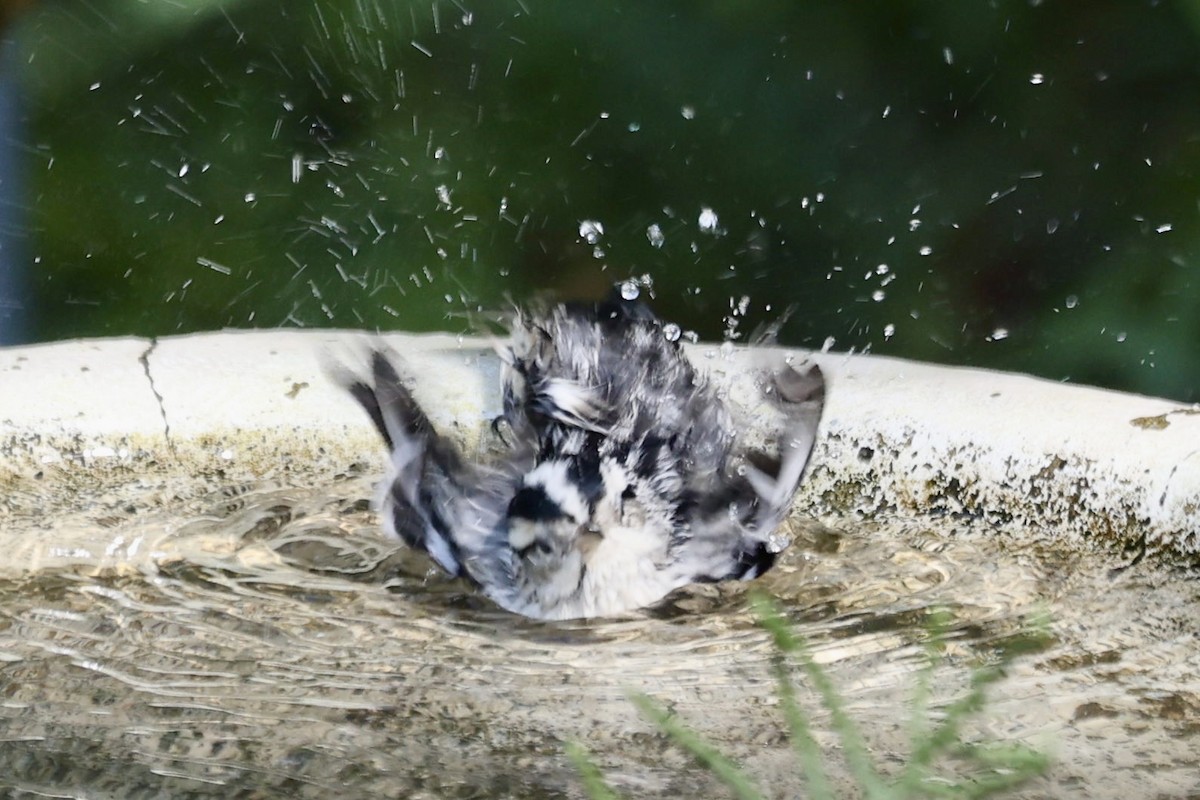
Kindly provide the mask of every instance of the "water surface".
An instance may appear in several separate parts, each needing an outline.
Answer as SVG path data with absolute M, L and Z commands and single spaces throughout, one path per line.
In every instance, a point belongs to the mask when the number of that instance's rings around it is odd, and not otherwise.
M 562 748 L 570 740 L 584 742 L 616 786 L 638 797 L 725 796 L 724 791 L 636 713 L 626 694 L 637 689 L 661 700 L 755 775 L 770 797 L 798 796 L 803 787 L 778 709 L 770 667 L 771 646 L 750 613 L 746 583 L 688 587 L 647 611 L 612 620 L 542 623 L 501 612 L 463 583 L 445 579 L 424 558 L 381 539 L 368 506 L 372 479 L 353 474 L 319 489 L 237 485 L 191 500 L 162 501 L 155 511 L 113 497 L 65 515 L 17 514 L 0 538 L 6 557 L 0 570 L 0 784 L 18 795 L 204 798 L 297 797 L 581 797 L 582 787 Z M 1196 637 L 1200 590 L 1195 582 L 1142 565 L 1113 573 L 1110 560 L 1059 557 L 956 521 L 924 529 L 846 521 L 836 528 L 797 522 L 794 543 L 776 569 L 752 585 L 774 595 L 835 681 L 885 771 L 903 764 L 908 742 L 906 709 L 934 608 L 950 611 L 950 643 L 934 686 L 942 703 L 962 693 L 971 667 L 1010 647 L 1030 648 L 992 693 L 989 711 L 966 734 L 1048 748 L 1057 757 L 1053 770 L 1014 797 L 1194 797 L 1200 790 L 1200 651 Z M 800 697 L 836 763 L 837 744 L 820 703 L 797 673 Z M 1050 614 L 1050 636 L 1039 641 L 1028 633 L 1031 617 Z

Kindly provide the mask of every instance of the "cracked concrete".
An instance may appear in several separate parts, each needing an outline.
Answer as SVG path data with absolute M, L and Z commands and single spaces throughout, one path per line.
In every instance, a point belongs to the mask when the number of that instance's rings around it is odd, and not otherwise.
M 164 437 L 170 449 L 174 449 L 171 439 L 171 429 L 166 407 L 162 396 L 157 389 L 150 365 L 150 357 L 159 344 L 157 338 L 151 338 L 148 346 L 139 357 L 139 361 L 142 365 L 151 392 L 158 403 L 163 422 Z
M 1159 558 L 1196 563 L 1200 553 L 1200 411 L 1178 403 L 1059 384 L 1018 375 L 941 367 L 875 356 L 816 355 L 830 382 L 829 400 L 809 477 L 797 505 L 820 516 L 887 515 L 919 519 L 959 519 L 988 524 L 998 533 L 1073 552 L 1096 549 L 1127 559 L 1140 548 Z M 0 350 L 0 486 L 20 485 L 50 507 L 69 498 L 53 495 L 52 484 L 79 488 L 129 483 L 150 474 L 174 476 L 177 494 L 246 481 L 320 482 L 358 461 L 382 467 L 383 454 L 365 416 L 328 377 L 324 363 L 360 359 L 367 342 L 382 340 L 406 357 L 417 394 L 438 427 L 474 448 L 499 407 L 497 359 L 481 339 L 395 334 L 380 337 L 330 331 L 261 331 L 176 337 L 85 341 Z M 722 354 L 715 346 L 697 345 L 690 351 L 695 362 L 726 383 L 730 401 L 762 436 L 763 408 L 745 372 L 761 363 L 762 353 Z

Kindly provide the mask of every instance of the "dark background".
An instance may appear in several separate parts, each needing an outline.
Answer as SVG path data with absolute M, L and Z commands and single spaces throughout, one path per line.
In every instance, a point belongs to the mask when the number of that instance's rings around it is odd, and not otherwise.
M 613 280 L 650 274 L 656 311 L 708 339 L 744 333 L 794 305 L 782 341 L 1000 368 L 1190 400 L 1200 400 L 1197 261 L 1200 256 L 1200 5 L 1194 2 L 811 2 L 698 0 L 687 2 L 270 0 L 66 1 L 14 8 L 6 26 L 0 116 L 10 118 L 0 169 L 1 297 L 10 342 L 124 334 L 159 335 L 227 327 L 320 326 L 463 331 L 469 312 L 550 288 L 565 296 L 600 295 Z M 604 227 L 595 244 L 580 233 L 587 220 Z M 700 222 L 705 208 L 716 214 L 715 228 Z M 728 319 L 745 296 L 745 318 Z

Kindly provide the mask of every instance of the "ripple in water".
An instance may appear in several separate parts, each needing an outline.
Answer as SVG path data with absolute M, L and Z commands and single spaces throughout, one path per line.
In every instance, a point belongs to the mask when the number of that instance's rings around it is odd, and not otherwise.
M 964 690 L 970 667 L 1007 647 L 1028 646 L 1027 618 L 1049 611 L 1052 639 L 1014 665 L 1011 676 L 993 692 L 991 713 L 974 733 L 1047 747 L 1059 756 L 1052 774 L 1025 789 L 1028 797 L 1144 796 L 1149 787 L 1166 796 L 1194 789 L 1197 761 L 1187 738 L 1200 728 L 1196 584 L 1147 570 L 1109 577 L 1108 564 L 1050 559 L 966 526 L 921 530 L 861 523 L 845 530 L 797 525 L 794 542 L 777 567 L 760 581 L 686 587 L 647 611 L 600 621 L 537 622 L 501 612 L 463 583 L 446 579 L 424 557 L 381 539 L 367 504 L 371 481 L 355 477 L 320 492 L 266 487 L 231 487 L 167 516 L 109 516 L 59 529 L 0 532 L 8 561 L 0 575 L 0 785 L 29 793 L 230 798 L 280 794 L 293 797 L 579 797 L 583 790 L 562 749 L 567 740 L 585 743 L 615 785 L 636 796 L 723 796 L 723 790 L 638 715 L 626 695 L 639 690 L 659 699 L 754 774 L 772 796 L 797 796 L 803 789 L 769 674 L 771 646 L 750 615 L 748 591 L 758 587 L 774 596 L 838 686 L 884 767 L 903 761 L 907 738 L 905 708 L 934 609 L 950 611 L 949 662 L 938 671 L 937 695 L 946 701 Z M 798 677 L 799 693 L 825 747 L 836 745 L 819 702 Z M 1156 754 L 1152 765 L 1126 755 L 1139 749 Z

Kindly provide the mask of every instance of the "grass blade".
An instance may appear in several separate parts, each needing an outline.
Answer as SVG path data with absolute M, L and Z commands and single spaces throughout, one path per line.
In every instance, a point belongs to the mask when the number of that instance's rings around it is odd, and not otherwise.
M 784 716 L 789 728 L 791 743 L 796 751 L 809 787 L 811 800 L 835 800 L 822 763 L 822 754 L 812 734 L 807 719 L 797 703 L 786 656 L 799 648 L 788 626 L 774 603 L 764 595 L 756 594 L 752 599 L 752 606 L 760 624 L 771 634 L 777 651 L 773 660 L 772 669 L 775 675 Z
M 620 800 L 619 796 L 605 781 L 599 769 L 591 759 L 586 749 L 577 742 L 569 742 L 566 746 L 566 752 L 575 767 L 579 772 L 585 788 L 591 800 Z
M 739 768 L 710 744 L 647 696 L 636 692 L 630 697 L 641 712 L 707 768 L 741 800 L 762 800 L 762 795 Z

